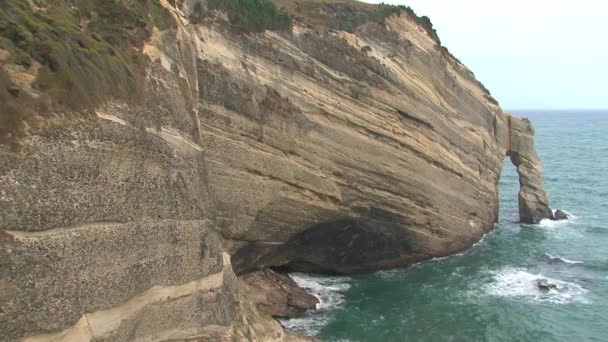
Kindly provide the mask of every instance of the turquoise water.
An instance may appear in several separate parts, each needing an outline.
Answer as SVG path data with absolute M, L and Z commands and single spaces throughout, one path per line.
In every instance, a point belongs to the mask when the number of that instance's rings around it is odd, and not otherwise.
M 514 167 L 507 160 L 500 182 L 500 219 L 495 229 L 467 253 L 424 263 L 408 268 L 347 277 L 327 277 L 293 274 L 295 280 L 321 298 L 321 308 L 302 318 L 284 321 L 283 324 L 293 329 L 320 337 L 323 341 L 608 341 L 608 157 L 608 112 L 520 112 L 520 115 L 529 117 L 536 128 L 536 146 L 544 165 L 545 185 L 552 208 L 562 209 L 575 216 L 571 220 L 557 223 L 544 221 L 537 225 L 517 224 L 517 202 L 518 180 Z M 547 278 L 559 288 L 546 293 L 536 289 L 536 281 Z

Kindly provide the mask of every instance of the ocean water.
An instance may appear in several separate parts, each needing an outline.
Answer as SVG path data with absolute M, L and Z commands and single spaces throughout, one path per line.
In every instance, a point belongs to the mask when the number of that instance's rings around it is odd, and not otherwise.
M 296 281 L 322 300 L 319 308 L 304 317 L 281 322 L 288 328 L 319 337 L 325 341 L 608 341 L 608 111 L 601 112 L 567 111 L 558 112 L 518 111 L 520 115 L 530 118 L 536 128 L 536 146 L 544 166 L 544 181 L 552 209 L 559 208 L 573 215 L 570 220 L 559 222 L 544 221 L 537 225 L 517 224 L 517 206 L 518 178 L 514 168 L 507 159 L 500 183 L 500 219 L 494 230 L 466 253 L 419 264 L 407 269 L 398 269 L 348 277 L 329 277 L 301 274 L 291 274 Z M 538 280 L 546 280 L 557 285 L 557 289 L 544 292 L 536 288 Z

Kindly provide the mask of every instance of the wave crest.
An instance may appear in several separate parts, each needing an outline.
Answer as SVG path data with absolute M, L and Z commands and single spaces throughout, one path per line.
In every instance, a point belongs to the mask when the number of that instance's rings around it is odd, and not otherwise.
M 584 262 L 583 261 L 573 260 L 549 254 L 545 254 L 549 259 L 550 262 L 558 262 L 570 264 L 584 264 Z

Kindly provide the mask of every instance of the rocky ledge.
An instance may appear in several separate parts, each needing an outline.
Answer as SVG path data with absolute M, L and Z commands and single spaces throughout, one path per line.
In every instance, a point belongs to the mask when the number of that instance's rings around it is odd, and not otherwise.
M 146 13 L 129 25 L 141 9 L 129 1 L 92 2 L 90 7 L 52 8 L 65 2 L 17 1 L 0 14 L 14 31 L 15 45 L 0 51 L 2 113 L 27 113 L 1 118 L 17 128 L 3 131 L 0 152 L 0 246 L 0 340 L 52 341 L 284 340 L 301 338 L 286 334 L 271 316 L 289 316 L 314 304 L 310 298 L 265 269 L 340 273 L 359 272 L 407 265 L 467 249 L 493 227 L 498 217 L 498 181 L 506 155 L 517 165 L 521 187 L 519 197 L 521 221 L 534 223 L 551 215 L 544 192 L 530 122 L 504 113 L 474 75 L 442 46 L 427 18 L 416 17 L 410 9 L 370 5 L 349 1 L 276 1 L 293 16 L 247 32 L 233 22 L 236 14 L 209 7 L 220 2 L 155 0 L 146 2 Z M 23 35 L 37 50 L 36 39 L 48 30 L 47 44 L 27 61 L 19 44 L 23 30 L 38 30 L 36 35 Z M 23 22 L 15 21 L 16 13 L 34 15 Z M 111 89 L 133 75 L 129 87 Z M 88 96 L 87 106 L 68 106 Z M 125 20 L 119 30 L 103 30 Z M 290 295 L 273 291 L 288 286 Z M 123 32 L 126 36 L 118 40 L 111 32 Z M 128 88 L 141 95 L 130 99 Z M 94 77 L 81 88 L 78 81 Z M 111 11 L 119 3 L 127 10 Z M 117 72 L 106 76 L 103 68 Z
M 300 316 L 308 310 L 314 310 L 319 302 L 318 299 L 301 288 L 291 279 L 287 275 L 283 274 L 277 273 L 269 269 L 251 272 L 241 277 L 247 297 L 260 308 L 274 317 L 281 318 L 288 318 Z

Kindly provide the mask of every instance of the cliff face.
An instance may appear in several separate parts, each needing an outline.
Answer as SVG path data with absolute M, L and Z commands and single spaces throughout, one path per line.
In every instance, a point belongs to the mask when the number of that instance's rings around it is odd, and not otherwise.
M 287 338 L 277 323 L 261 316 L 245 296 L 235 275 L 269 267 L 306 271 L 351 272 L 401 266 L 467 249 L 495 224 L 498 213 L 498 179 L 507 153 L 518 167 L 522 186 L 519 198 L 522 221 L 531 222 L 550 216 L 529 122 L 505 114 L 469 70 L 438 45 L 438 40 L 411 14 L 391 15 L 381 22 L 364 22 L 351 32 L 319 28 L 296 19 L 292 32 L 235 33 L 219 11 L 191 24 L 194 2 L 178 1 L 178 7 L 161 0 L 176 21 L 176 27 L 153 32 L 141 51 L 147 60 L 142 104 L 108 100 L 95 108 L 94 115 L 79 117 L 55 115 L 31 132 L 18 152 L 3 146 L 0 150 L 0 228 L 6 230 L 1 237 L 0 330 L 5 340 L 109 340 L 242 339 L 281 340 Z

